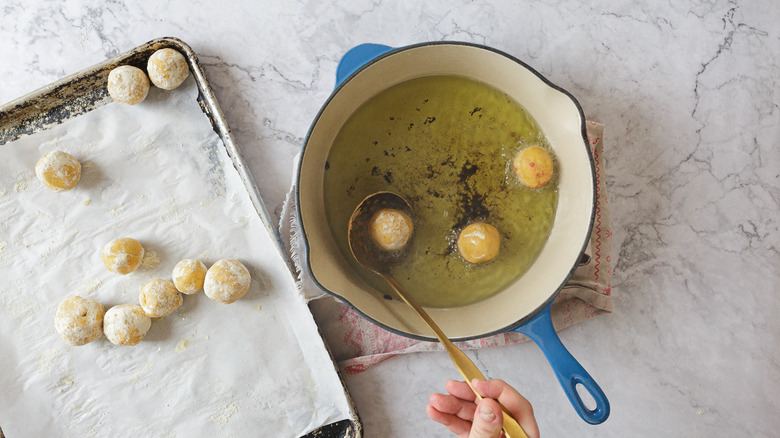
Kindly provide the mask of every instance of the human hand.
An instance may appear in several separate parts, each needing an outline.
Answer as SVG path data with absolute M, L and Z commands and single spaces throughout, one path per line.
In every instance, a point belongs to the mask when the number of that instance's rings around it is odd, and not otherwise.
M 503 423 L 501 408 L 497 400 L 505 407 L 518 422 L 530 438 L 539 438 L 539 431 L 530 402 L 504 381 L 497 379 L 487 381 L 478 379 L 473 379 L 472 384 L 475 390 L 484 398 L 478 402 L 476 396 L 470 387 L 464 382 L 449 380 L 445 387 L 449 395 L 435 393 L 430 396 L 430 402 L 426 409 L 428 416 L 433 420 L 440 423 L 460 438 L 498 438 L 503 436 L 501 428 Z

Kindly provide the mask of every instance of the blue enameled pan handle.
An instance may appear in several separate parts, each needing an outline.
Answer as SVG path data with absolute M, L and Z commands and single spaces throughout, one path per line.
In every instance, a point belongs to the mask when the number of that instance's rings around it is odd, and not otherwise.
M 609 402 L 603 391 L 589 374 L 569 352 L 562 343 L 554 329 L 551 317 L 551 302 L 540 313 L 524 324 L 514 329 L 514 331 L 524 334 L 536 343 L 546 356 L 569 400 L 582 419 L 591 424 L 600 424 L 608 418 L 610 411 Z M 587 407 L 577 391 L 576 384 L 581 384 L 590 394 L 596 402 L 596 407 L 592 410 Z
M 352 48 L 344 54 L 338 64 L 336 72 L 336 88 L 347 78 L 353 73 L 365 64 L 377 57 L 394 49 L 388 46 L 375 44 L 362 44 Z

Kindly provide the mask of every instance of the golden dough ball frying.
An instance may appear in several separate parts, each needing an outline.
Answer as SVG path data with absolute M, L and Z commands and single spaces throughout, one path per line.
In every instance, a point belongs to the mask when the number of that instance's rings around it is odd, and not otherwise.
M 74 346 L 81 346 L 100 338 L 103 333 L 103 323 L 105 312 L 103 306 L 96 301 L 78 296 L 72 296 L 65 299 L 58 305 L 55 316 L 55 327 L 63 341 Z
M 77 184 L 81 176 L 81 166 L 77 159 L 71 155 L 62 151 L 57 150 L 44 154 L 35 165 L 35 173 L 38 178 L 45 186 L 54 191 L 58 192 L 70 190 Z
M 139 298 L 140 304 L 146 314 L 151 317 L 163 317 L 168 315 L 181 306 L 183 302 L 182 296 L 171 281 L 160 279 L 154 279 L 145 284 L 142 288 Z
M 513 168 L 515 173 L 520 180 L 526 187 L 534 189 L 543 187 L 552 178 L 553 172 L 553 162 L 549 153 L 543 148 L 536 146 L 531 146 L 519 152 L 513 161 Z
M 217 262 L 209 268 L 206 274 L 203 288 L 206 295 L 213 300 L 225 304 L 229 304 L 234 302 L 245 295 L 249 289 L 251 280 L 250 273 L 243 264 L 236 260 L 230 259 L 224 259 Z
M 185 294 L 193 294 L 197 292 L 203 287 L 207 269 L 205 265 L 201 261 L 194 259 L 184 259 L 175 265 L 172 272 L 172 278 L 176 289 Z
M 475 264 L 490 261 L 498 255 L 500 247 L 500 236 L 497 228 L 489 224 L 481 222 L 477 222 L 467 225 L 460 233 L 457 240 L 457 246 L 460 254 L 467 262 Z
M 405 246 L 411 235 L 413 230 L 413 225 L 411 220 L 408 215 L 398 210 L 392 209 L 382 209 L 374 213 L 370 221 L 370 234 L 375 243 L 382 249 L 388 251 L 397 250 Z
M 174 49 L 165 48 L 156 51 L 150 57 L 147 64 L 147 69 L 150 79 L 154 85 L 162 89 L 169 90 L 173 90 L 183 83 L 188 76 L 189 72 L 186 60 L 183 55 Z
M 147 96 L 150 87 L 149 80 L 144 72 L 137 67 L 125 65 L 114 68 L 108 75 L 107 87 L 109 94 L 114 101 L 125 104 L 134 105 L 143 101 Z
M 151 326 L 151 319 L 145 312 L 141 306 L 129 304 L 123 304 L 112 307 L 106 312 L 103 323 L 104 331 L 106 338 L 112 343 L 116 345 L 132 346 L 138 344 L 143 340 Z
M 108 270 L 115 273 L 124 275 L 133 272 L 141 264 L 144 254 L 144 250 L 141 244 L 137 240 L 130 238 L 119 238 L 111 241 L 105 245 L 102 251 L 102 259 Z

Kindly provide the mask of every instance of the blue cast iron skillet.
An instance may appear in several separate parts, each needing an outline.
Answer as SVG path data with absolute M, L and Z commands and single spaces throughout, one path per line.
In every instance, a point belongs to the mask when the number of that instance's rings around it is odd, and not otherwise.
M 312 230 L 321 226 L 314 221 L 307 221 L 306 217 L 313 210 L 310 192 L 317 190 L 304 187 L 316 187 L 316 183 L 306 183 L 306 172 L 312 168 L 311 160 L 324 163 L 322 152 L 316 157 L 309 157 L 313 152 L 307 150 L 318 123 L 322 122 L 323 114 L 362 71 L 387 58 L 409 50 L 438 46 L 470 48 L 487 51 L 501 56 L 530 72 L 555 92 L 571 100 L 568 105 L 573 104 L 579 114 L 578 125 L 573 128 L 580 131 L 591 169 L 592 198 L 589 223 L 586 236 L 590 236 L 595 210 L 595 175 L 592 170 L 593 159 L 587 140 L 584 115 L 578 102 L 568 92 L 553 84 L 523 62 L 505 53 L 486 46 L 456 42 L 431 42 L 396 48 L 374 44 L 359 45 L 348 51 L 339 62 L 336 73 L 336 86 L 334 92 L 323 106 L 313 123 L 304 143 L 298 168 L 296 191 L 297 211 L 306 253 L 306 268 L 311 277 L 318 286 L 346 303 L 362 316 L 386 329 L 403 336 L 429 341 L 436 341 L 432 337 L 411 333 L 395 325 L 380 321 L 363 306 L 354 303 L 355 298 L 344 295 L 345 288 L 358 288 L 358 284 L 340 278 L 323 280 L 323 270 L 312 267 L 322 261 L 324 255 L 318 251 L 321 244 L 311 237 L 321 231 Z M 534 310 L 519 317 L 515 322 L 496 330 L 472 336 L 461 337 L 453 340 L 465 340 L 483 337 L 507 331 L 520 332 L 535 342 L 544 353 L 563 389 L 576 411 L 585 422 L 592 424 L 600 424 L 608 418 L 610 410 L 609 403 L 604 393 L 596 382 L 568 351 L 560 340 L 552 324 L 551 313 L 552 302 L 578 266 L 575 262 L 559 283 L 558 287 Z M 587 407 L 577 389 L 580 384 L 594 399 L 596 407 L 592 409 Z M 577 243 L 581 257 L 588 242 L 586 237 L 584 242 Z

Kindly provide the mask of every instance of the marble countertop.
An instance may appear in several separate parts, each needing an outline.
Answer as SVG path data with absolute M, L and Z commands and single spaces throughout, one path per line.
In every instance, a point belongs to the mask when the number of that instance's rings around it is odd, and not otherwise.
M 779 248 L 780 144 L 780 13 L 773 1 L 696 1 L 656 4 L 601 0 L 588 2 L 442 1 L 282 1 L 58 2 L 5 0 L 0 5 L 0 102 L 5 102 L 159 36 L 177 36 L 196 51 L 270 212 L 277 218 L 291 180 L 291 168 L 312 119 L 333 88 L 337 60 L 350 48 L 365 41 L 397 46 L 432 40 L 458 40 L 490 45 L 518 57 L 578 98 L 588 119 L 605 124 L 606 171 L 613 225 L 612 247 L 614 312 L 561 331 L 561 339 L 604 389 L 612 405 L 612 415 L 602 426 L 587 426 L 572 410 L 540 351 L 530 344 L 477 351 L 471 355 L 487 375 L 500 376 L 518 388 L 533 403 L 543 436 L 776 436 L 780 427 L 780 318 L 780 263 Z M 428 420 L 424 409 L 430 392 L 442 391 L 445 379 L 458 377 L 445 354 L 427 353 L 393 358 L 360 374 L 344 376 L 369 437 L 448 436 L 444 428 Z

